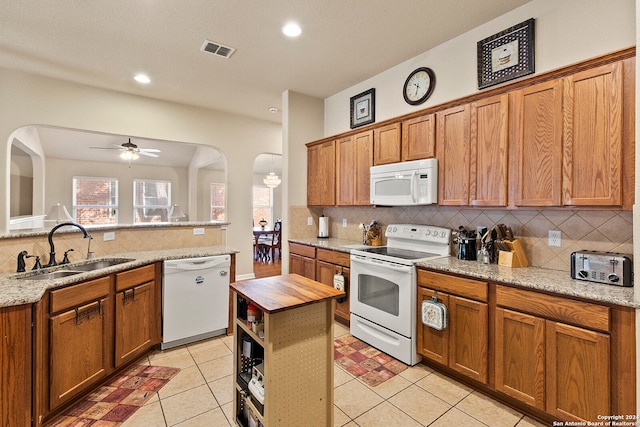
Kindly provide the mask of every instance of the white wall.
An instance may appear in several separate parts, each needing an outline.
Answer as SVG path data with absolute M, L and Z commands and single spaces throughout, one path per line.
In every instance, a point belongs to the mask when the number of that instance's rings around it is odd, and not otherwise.
M 350 97 L 372 88 L 376 88 L 376 104 L 375 117 L 378 122 L 466 96 L 477 92 L 476 49 L 478 41 L 532 17 L 536 19 L 535 26 L 535 71 L 539 73 L 613 51 L 635 45 L 635 0 L 535 0 L 519 8 L 356 85 L 325 99 L 324 136 L 330 136 L 350 130 L 349 107 Z M 436 75 L 436 84 L 432 97 L 420 106 L 411 106 L 405 103 L 402 94 L 402 87 L 408 74 L 420 65 L 432 68 Z
M 228 229 L 228 245 L 241 251 L 237 258 L 237 274 L 252 272 L 252 248 L 248 225 L 251 219 L 251 189 L 253 177 L 247 160 L 263 152 L 282 153 L 282 132 L 280 124 L 215 111 L 114 92 L 0 68 L 0 140 L 4 148 L 0 150 L 0 176 L 8 177 L 10 165 L 10 137 L 15 130 L 27 125 L 47 125 L 93 131 L 215 146 L 225 153 L 227 161 L 227 184 L 230 190 L 227 201 L 228 219 L 231 223 Z M 9 180 L 5 178 L 0 186 L 0 230 L 8 230 L 9 212 L 8 200 L 9 190 Z

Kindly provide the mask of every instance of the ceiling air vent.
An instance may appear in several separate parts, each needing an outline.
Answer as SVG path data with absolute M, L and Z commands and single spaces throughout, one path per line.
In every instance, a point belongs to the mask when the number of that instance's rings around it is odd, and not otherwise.
M 206 39 L 200 51 L 211 53 L 225 58 L 229 58 L 235 51 L 235 49 L 227 46 L 222 45 L 218 43 L 207 40 Z

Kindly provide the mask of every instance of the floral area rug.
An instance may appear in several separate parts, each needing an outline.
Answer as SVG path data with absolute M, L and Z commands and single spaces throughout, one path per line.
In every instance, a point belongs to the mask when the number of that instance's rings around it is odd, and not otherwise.
M 409 367 L 403 363 L 348 334 L 334 340 L 334 362 L 370 386 L 376 386 L 393 377 Z
M 118 426 L 128 418 L 180 371 L 178 368 L 143 365 L 138 365 L 130 369 L 101 387 L 73 406 L 51 422 L 47 427 L 53 427 Z

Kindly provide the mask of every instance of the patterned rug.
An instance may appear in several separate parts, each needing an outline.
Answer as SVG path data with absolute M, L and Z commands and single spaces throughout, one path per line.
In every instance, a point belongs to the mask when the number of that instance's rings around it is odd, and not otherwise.
M 340 338 L 334 339 L 334 362 L 370 386 L 376 386 L 393 377 L 409 367 L 403 363 L 348 334 Z
M 178 373 L 181 369 L 168 367 L 143 365 L 138 365 L 130 369 L 103 386 L 99 388 L 55 419 L 47 427 L 118 426 L 128 418 Z

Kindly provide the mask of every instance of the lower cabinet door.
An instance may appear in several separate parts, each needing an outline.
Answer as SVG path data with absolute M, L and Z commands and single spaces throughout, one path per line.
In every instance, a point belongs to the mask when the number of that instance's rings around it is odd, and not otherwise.
M 350 269 L 342 266 L 321 261 L 316 261 L 316 280 L 319 282 L 327 285 L 333 287 L 333 283 L 334 275 L 339 272 L 344 276 L 345 282 L 345 291 L 348 296 L 339 302 L 336 299 L 335 313 L 335 317 L 339 318 L 345 322 L 349 322 L 350 314 L 350 309 L 349 296 L 350 288 L 349 284 L 350 278 Z
M 444 365 L 448 365 L 449 353 L 449 328 L 440 331 L 427 326 L 422 323 L 422 301 L 426 300 L 431 301 L 435 293 L 434 290 L 422 287 L 418 287 L 418 307 L 417 311 L 418 315 L 417 324 L 417 352 L 424 357 Z M 437 293 L 438 302 L 443 303 L 448 309 L 449 305 L 449 295 L 442 292 Z
M 545 346 L 545 319 L 501 308 L 496 308 L 495 323 L 495 389 L 541 410 L 545 410 Z
M 611 413 L 610 396 L 610 336 L 601 333 L 547 320 L 546 325 L 547 411 L 562 420 L 587 421 L 599 422 L 598 416 Z
M 488 304 L 451 295 L 449 299 L 449 313 L 450 317 L 449 324 L 450 329 L 449 336 L 450 344 L 449 367 L 467 376 L 485 384 L 488 382 Z
M 94 384 L 108 373 L 109 368 L 107 355 L 108 349 L 109 326 L 107 320 L 110 300 L 105 298 L 67 311 L 50 318 L 50 397 L 49 401 L 51 410 L 66 402 L 90 385 Z
M 118 367 L 130 361 L 152 346 L 151 332 L 152 318 L 154 312 L 153 307 L 153 288 L 154 282 L 150 282 L 116 293 L 115 310 L 115 365 Z

